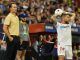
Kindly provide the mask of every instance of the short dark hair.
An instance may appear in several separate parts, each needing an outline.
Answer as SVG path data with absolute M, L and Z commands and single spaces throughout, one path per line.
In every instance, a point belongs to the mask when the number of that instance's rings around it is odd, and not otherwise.
M 16 4 L 17 5 L 15 2 L 11 2 L 8 6 L 10 9 L 12 6 L 12 4 Z

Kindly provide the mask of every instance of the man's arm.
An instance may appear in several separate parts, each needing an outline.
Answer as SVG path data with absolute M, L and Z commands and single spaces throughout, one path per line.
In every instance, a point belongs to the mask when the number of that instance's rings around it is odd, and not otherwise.
M 76 14 L 75 13 L 65 12 L 63 13 L 71 15 L 71 21 L 74 21 L 76 16 Z
M 3 30 L 4 32 L 8 37 L 11 42 L 13 39 L 14 38 L 10 36 L 9 30 L 9 26 L 4 24 L 3 26 Z
M 71 15 L 71 20 L 73 20 L 74 22 L 76 15 L 75 13 L 71 13 L 72 17 Z
M 56 16 L 54 15 L 53 16 L 52 14 L 51 19 L 53 22 L 56 20 Z

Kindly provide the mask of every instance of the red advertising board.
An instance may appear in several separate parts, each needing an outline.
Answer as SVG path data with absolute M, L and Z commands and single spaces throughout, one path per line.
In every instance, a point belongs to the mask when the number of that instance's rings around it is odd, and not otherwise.
M 45 30 L 45 24 L 43 23 L 39 23 L 37 24 L 30 24 L 29 27 L 29 32 L 32 33 L 44 32 Z

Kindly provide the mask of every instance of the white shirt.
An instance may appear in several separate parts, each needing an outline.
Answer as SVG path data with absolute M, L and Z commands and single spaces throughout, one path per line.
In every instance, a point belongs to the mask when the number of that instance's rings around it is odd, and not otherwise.
M 57 34 L 58 44 L 71 45 L 72 45 L 72 40 L 71 29 L 71 25 L 69 24 L 64 24 L 57 22 Z

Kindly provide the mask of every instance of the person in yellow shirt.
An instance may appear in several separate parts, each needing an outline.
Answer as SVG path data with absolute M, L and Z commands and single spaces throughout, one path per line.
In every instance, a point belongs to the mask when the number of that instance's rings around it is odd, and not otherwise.
M 12 3 L 9 5 L 10 13 L 6 16 L 3 26 L 3 30 L 7 37 L 6 38 L 7 47 L 6 52 L 6 60 L 15 60 L 16 55 L 17 51 L 18 48 L 20 44 L 19 31 L 19 19 L 17 15 L 16 16 L 17 11 L 17 7 L 16 3 Z

